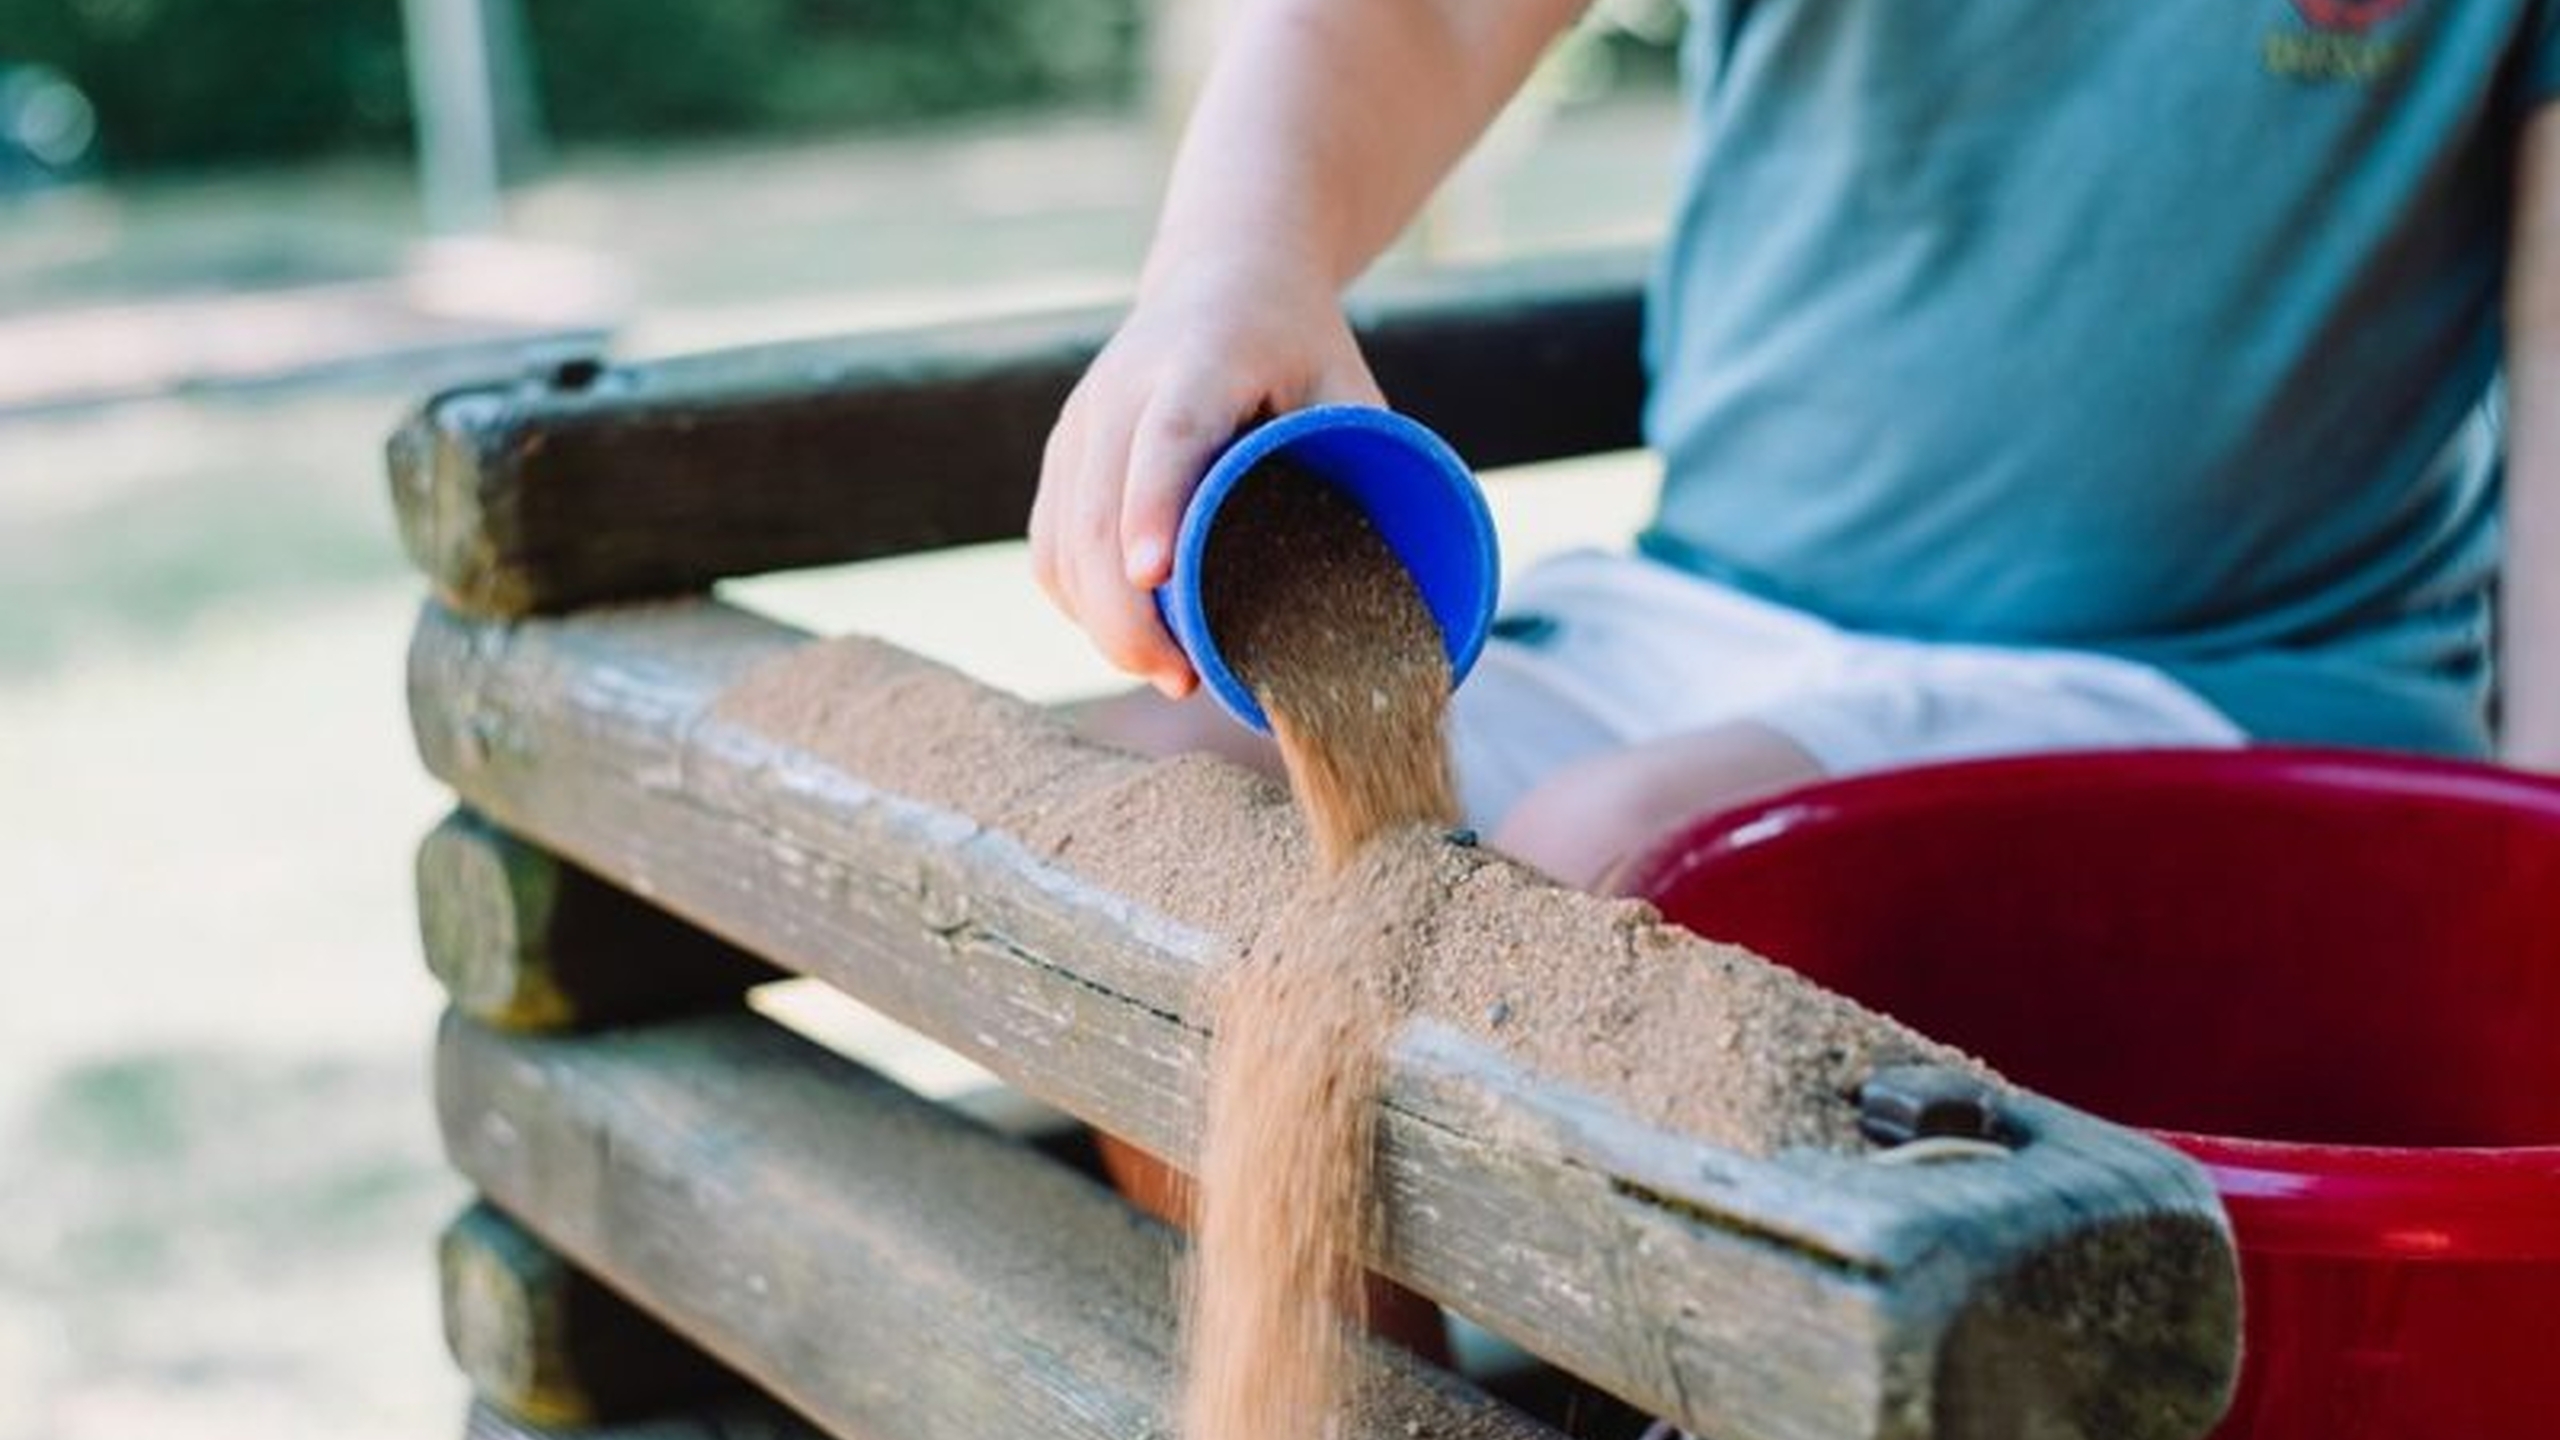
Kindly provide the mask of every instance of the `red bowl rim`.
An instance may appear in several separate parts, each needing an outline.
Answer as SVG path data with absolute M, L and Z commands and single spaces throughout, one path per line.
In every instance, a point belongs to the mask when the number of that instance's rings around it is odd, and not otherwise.
M 1947 761 L 1822 780 L 1701 816 L 1649 845 L 1626 869 L 1620 887 L 1626 894 L 1654 895 L 1714 855 L 1768 844 L 1799 827 L 1835 818 L 1846 809 L 1873 815 L 1923 808 L 1955 798 L 1978 799 L 1987 785 L 2011 794 L 2047 794 L 2091 787 L 2152 789 L 2172 785 L 2263 793 L 2315 791 L 2327 795 L 2414 798 L 2538 814 L 2560 827 L 2560 776 L 2544 776 L 2471 761 L 2334 747 L 2255 746 L 2235 748 L 2157 748 L 2062 752 Z
M 2302 1254 L 2379 1257 L 2421 1261 L 2560 1261 L 2560 1146 L 2496 1147 L 2391 1147 L 2285 1142 L 2152 1129 L 2148 1133 L 2194 1158 L 2206 1169 L 2246 1248 Z
M 1648 848 L 1627 869 L 1623 890 L 1636 896 L 1660 894 L 1722 855 L 1756 848 L 1840 815 L 1906 812 L 1958 797 L 1978 800 L 1986 783 L 2015 796 L 2082 788 L 2197 786 L 2256 792 L 2315 790 L 2325 795 L 2418 798 L 2540 814 L 2560 828 L 2560 779 L 2468 761 L 2328 747 L 2264 746 L 2233 749 L 2146 749 L 2059 753 L 1951 761 L 1822 781 L 1701 817 Z M 2246 1246 L 2261 1250 L 2425 1260 L 2560 1259 L 2560 1144 L 2511 1147 L 2403 1147 L 2281 1141 L 2156 1129 L 2147 1132 L 2199 1160 L 2212 1178 Z

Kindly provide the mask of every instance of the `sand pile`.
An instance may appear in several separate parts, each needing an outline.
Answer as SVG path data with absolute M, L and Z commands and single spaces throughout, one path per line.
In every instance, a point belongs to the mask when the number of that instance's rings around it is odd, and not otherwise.
M 1621 1104 L 1634 1118 L 1754 1157 L 1797 1147 L 1863 1151 L 1850 1092 L 1879 1065 L 1918 1060 L 1973 1066 L 1965 1057 L 1737 947 L 1701 940 L 1637 901 L 1604 900 L 1561 888 L 1489 851 L 1411 838 L 1426 876 L 1393 923 L 1407 940 L 1404 1003 L 1502 1049 L 1531 1071 Z M 1148 915 L 1166 917 L 1204 941 L 1203 962 L 1228 963 L 1277 922 L 1313 863 L 1309 837 L 1285 793 L 1257 776 L 1203 755 L 1151 762 L 1081 741 L 1062 717 L 898 648 L 856 635 L 808 646 L 755 667 L 720 700 L 714 720 L 755 732 L 905 802 L 965 816 Z M 1136 1001 L 1206 1024 L 1211 999 L 1178 972 L 1114 965 L 1099 983 L 1172 986 L 1129 992 Z

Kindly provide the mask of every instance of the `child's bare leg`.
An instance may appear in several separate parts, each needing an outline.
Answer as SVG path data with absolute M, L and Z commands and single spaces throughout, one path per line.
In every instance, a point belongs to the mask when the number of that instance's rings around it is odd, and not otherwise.
M 1491 842 L 1498 848 L 1572 885 L 1606 892 L 1619 868 L 1646 845 L 1700 814 L 1821 779 L 1824 772 L 1813 756 L 1776 730 L 1745 720 L 1602 753 L 1562 767 L 1530 791 L 1499 824 Z
M 1244 728 L 1201 692 L 1181 701 L 1169 700 L 1152 689 L 1140 688 L 1070 705 L 1065 709 L 1081 733 L 1092 739 L 1145 755 L 1160 757 L 1186 753 L 1210 753 L 1278 779 L 1285 779 L 1276 747 L 1269 738 Z

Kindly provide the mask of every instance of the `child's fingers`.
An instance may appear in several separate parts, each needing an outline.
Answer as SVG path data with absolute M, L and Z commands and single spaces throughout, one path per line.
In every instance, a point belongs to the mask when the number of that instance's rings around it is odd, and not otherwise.
M 1307 400 L 1307 404 L 1357 404 L 1383 407 L 1386 403 L 1383 393 L 1355 345 L 1346 334 L 1349 353 L 1341 363 L 1330 366 L 1318 374 Z
M 1056 539 L 1056 562 L 1070 615 L 1088 631 L 1093 631 L 1093 615 L 1104 591 L 1117 585 L 1119 515 L 1131 421 L 1105 410 L 1087 415 L 1075 438 L 1074 479 L 1062 495 Z M 1106 648 L 1104 652 L 1116 665 L 1121 661 Z
M 1053 604 L 1072 614 L 1064 579 L 1059 517 L 1066 504 L 1059 498 L 1073 486 L 1082 452 L 1078 407 L 1071 400 L 1046 438 L 1039 478 L 1026 526 L 1033 577 Z
M 1116 572 L 1106 577 L 1104 587 L 1086 596 L 1078 618 L 1104 655 L 1123 670 L 1141 677 L 1172 699 L 1189 693 L 1195 679 L 1188 660 L 1165 629 L 1150 591 L 1130 585 Z
M 1192 678 L 1188 662 L 1164 629 L 1148 591 L 1129 582 L 1120 542 L 1123 486 L 1135 424 L 1094 416 L 1083 447 L 1080 476 L 1068 502 L 1072 509 L 1062 541 L 1061 568 L 1072 614 L 1107 659 L 1121 670 L 1144 677 L 1169 696 L 1187 692 Z
M 1137 424 L 1132 439 L 1118 540 L 1128 583 L 1145 589 L 1163 583 L 1171 573 L 1174 540 L 1189 499 L 1216 453 L 1234 433 L 1238 419 L 1231 406 L 1209 403 L 1205 396 L 1170 387 L 1159 391 Z

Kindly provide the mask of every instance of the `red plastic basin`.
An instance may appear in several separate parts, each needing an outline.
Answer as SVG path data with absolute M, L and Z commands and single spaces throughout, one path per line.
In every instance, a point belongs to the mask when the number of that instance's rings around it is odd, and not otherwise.
M 2204 1163 L 2230 1211 L 2241 1255 L 2246 1347 L 2238 1394 L 2216 1440 L 2552 1440 L 2560 1435 L 2560 783 L 2487 767 L 2353 752 L 2263 749 L 2229 752 L 2121 752 L 1965 762 L 1830 782 L 1703 819 L 1641 857 L 1626 887 L 1704 935 L 1738 942 L 1986 1059 L 2022 1083 L 2106 1117 L 2149 1128 Z

